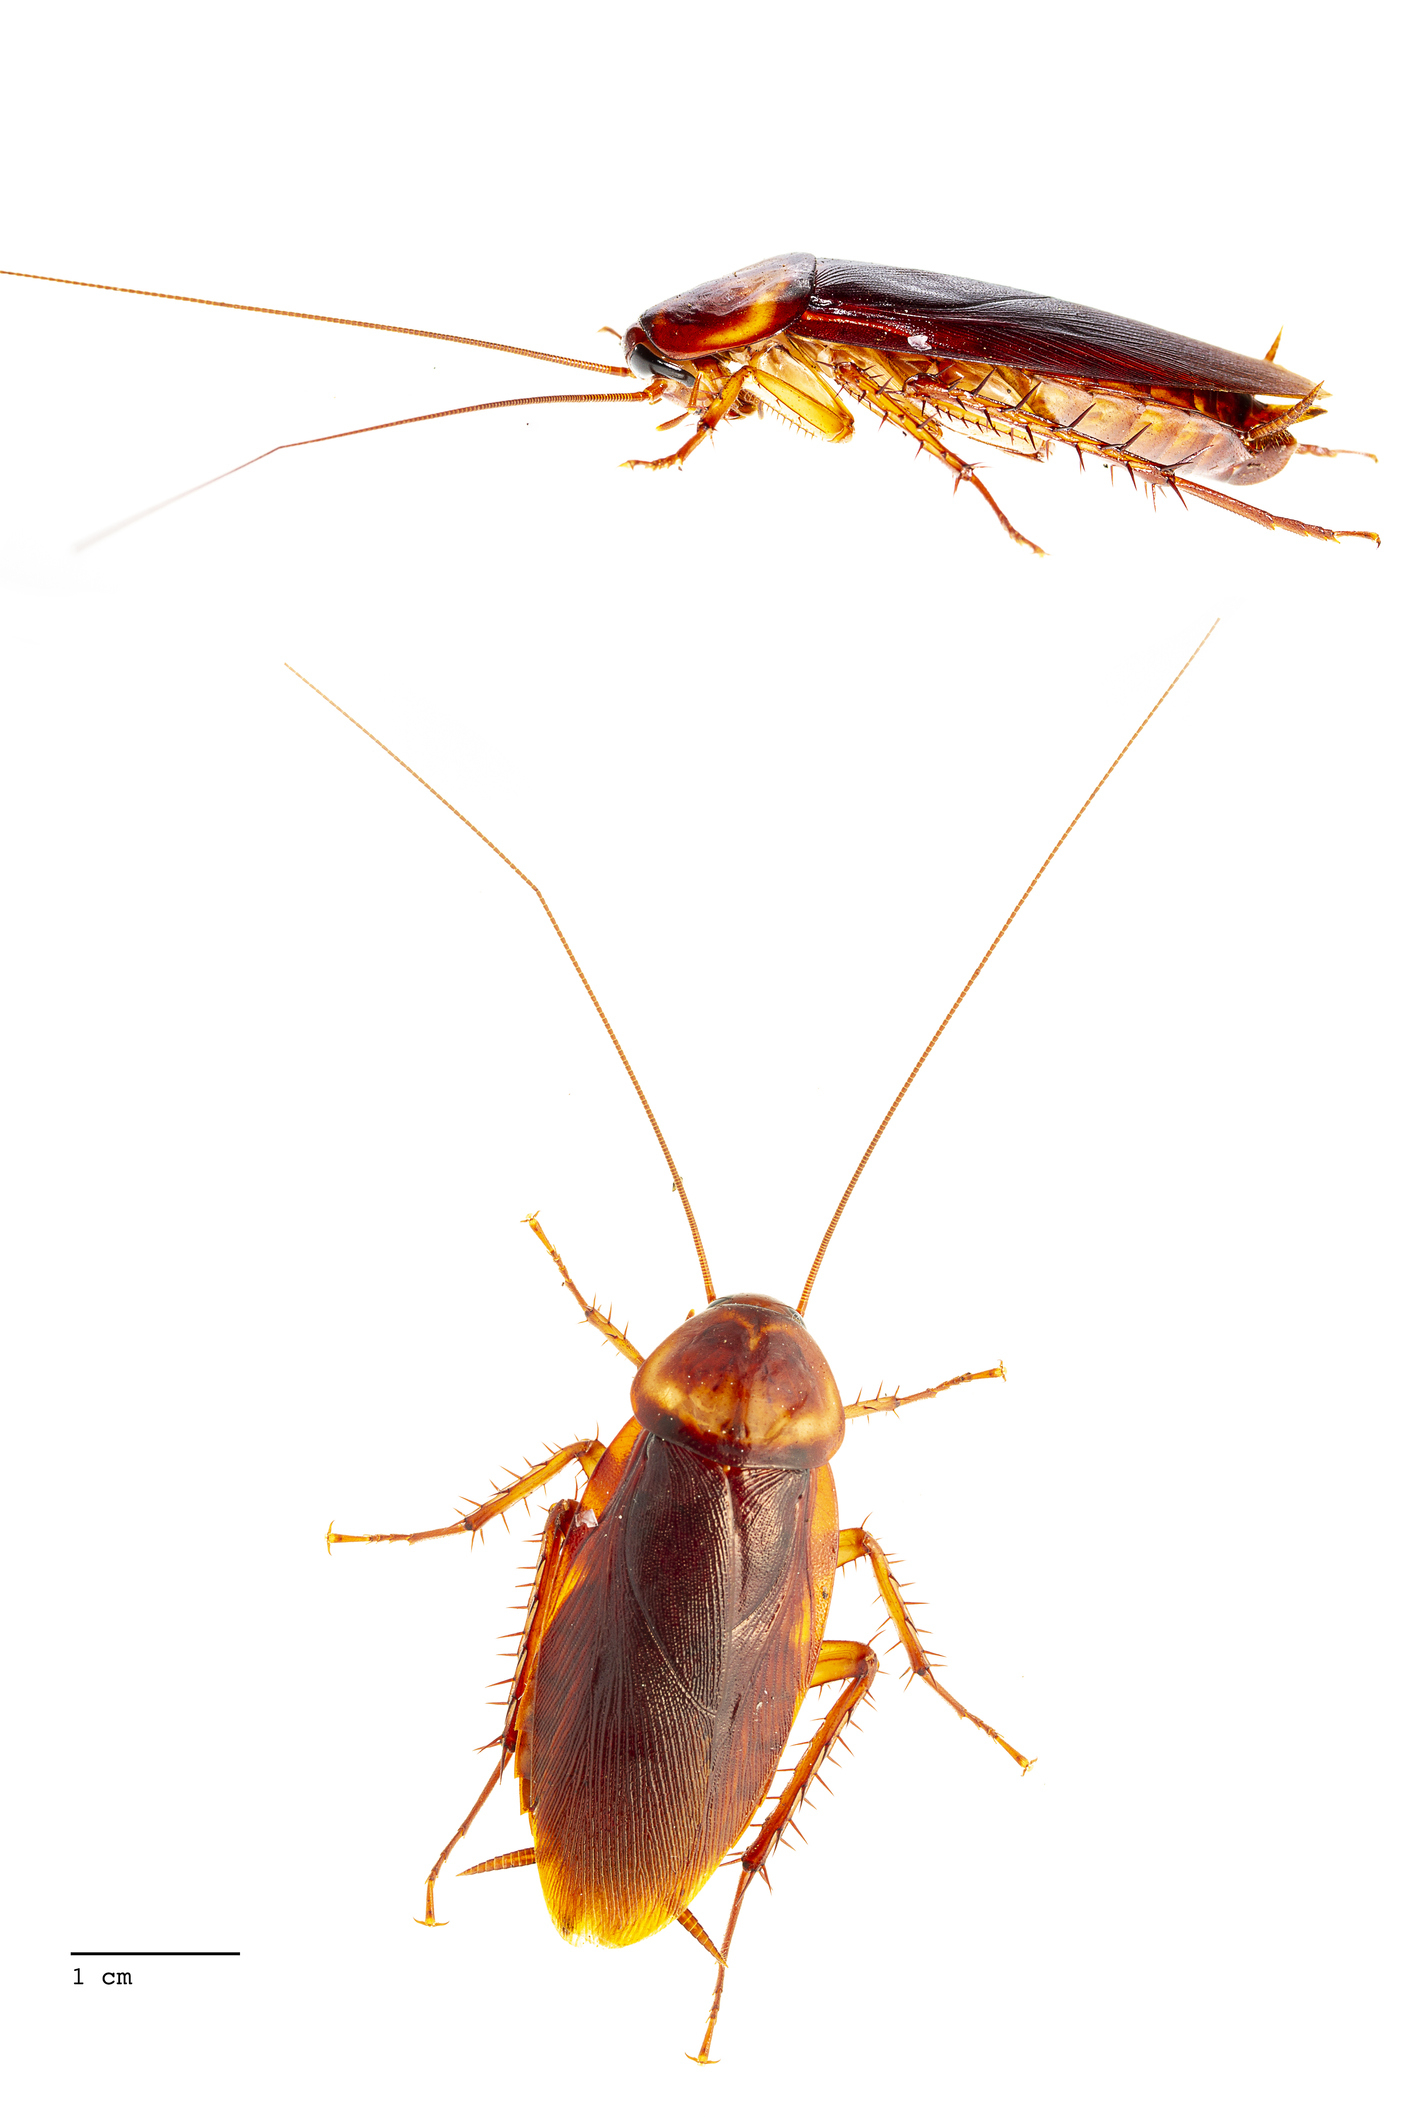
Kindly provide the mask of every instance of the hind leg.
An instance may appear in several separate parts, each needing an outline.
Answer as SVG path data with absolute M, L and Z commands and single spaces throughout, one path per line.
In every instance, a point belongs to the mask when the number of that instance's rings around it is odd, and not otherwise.
M 845 1686 L 816 1729 L 768 1817 L 742 1856 L 741 1874 L 718 1957 L 720 1965 L 703 2040 L 695 2062 L 711 2064 L 710 2048 L 722 2001 L 729 1949 L 749 1884 L 764 1866 L 815 1781 L 856 1707 L 868 1691 L 880 1665 L 871 1647 L 857 1641 L 823 1641 L 810 1681 L 812 1687 L 839 1682 Z

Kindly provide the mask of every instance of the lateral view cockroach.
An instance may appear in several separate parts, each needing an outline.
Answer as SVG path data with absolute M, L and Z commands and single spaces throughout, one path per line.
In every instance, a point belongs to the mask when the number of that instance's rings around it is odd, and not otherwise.
M 1078 304 L 950 275 L 787 253 L 699 286 L 645 311 L 624 338 L 632 372 L 658 378 L 698 421 L 681 449 L 647 467 L 682 463 L 722 419 L 768 407 L 832 442 L 849 438 L 854 424 L 842 396 L 856 400 L 978 490 L 1014 541 L 1041 550 L 1013 527 L 975 471 L 945 444 L 944 424 L 1011 453 L 1040 461 L 1059 442 L 1158 486 L 1197 496 L 1259 524 L 1334 541 L 1347 534 L 1378 540 L 1373 532 L 1338 532 L 1270 514 L 1178 475 L 1184 469 L 1235 487 L 1260 483 L 1277 474 L 1295 454 L 1344 454 L 1295 441 L 1292 428 L 1320 414 L 1323 387 L 1274 364 L 1278 338 L 1262 361 Z
M 511 1765 L 533 1843 L 469 1866 L 470 1876 L 534 1865 L 552 1918 L 564 1937 L 624 1947 L 677 1921 L 716 1959 L 717 1976 L 698 2061 L 708 2063 L 733 1935 L 751 1882 L 763 1869 L 880 1668 L 870 1644 L 825 1637 L 835 1571 L 865 1559 L 911 1672 L 1027 1771 L 1030 1759 L 941 1685 L 880 1540 L 863 1526 L 840 1528 L 830 1464 L 850 1419 L 898 1409 L 975 1381 L 1004 1378 L 1001 1362 L 907 1394 L 843 1402 L 829 1366 L 802 1321 L 824 1254 L 866 1164 L 921 1068 L 1048 866 L 1175 684 L 1178 674 L 1123 747 L 1042 862 L 895 1096 L 842 1194 L 794 1306 L 756 1293 L 718 1297 L 687 1191 L 649 1101 L 579 961 L 537 886 L 492 840 L 341 706 L 335 708 L 429 790 L 535 893 L 614 1046 L 654 1132 L 688 1222 L 707 1300 L 645 1357 L 599 1307 L 585 1301 L 535 1214 L 529 1222 L 584 1317 L 634 1366 L 630 1419 L 609 1442 L 575 1438 L 452 1523 L 415 1532 L 327 1533 L 327 1543 L 418 1542 L 477 1533 L 570 1468 L 587 1479 L 580 1497 L 554 1502 L 546 1515 L 494 1764 L 487 1782 L 427 1875 L 423 1923 L 435 1926 L 434 1889 L 442 1869 Z M 729 1854 L 741 1860 L 739 1879 L 721 1945 L 716 1945 L 689 1907 Z M 842 1686 L 775 1795 L 773 1786 L 808 1689 Z
M 972 465 L 947 445 L 946 430 L 1036 462 L 1060 444 L 1158 488 L 1209 502 L 1259 526 L 1335 542 L 1347 536 L 1380 543 L 1376 531 L 1332 529 L 1271 513 L 1195 479 L 1244 488 L 1273 478 L 1296 455 L 1362 454 L 1297 441 L 1294 430 L 1322 414 L 1323 386 L 1275 364 L 1278 338 L 1260 360 L 1080 304 L 952 275 L 787 253 L 712 280 L 646 309 L 624 335 L 625 366 L 599 363 L 456 334 L 6 270 L 8 276 L 435 339 L 643 382 L 640 390 L 555 394 L 471 404 L 281 444 L 202 483 L 211 484 L 282 450 L 470 412 L 563 402 L 669 402 L 681 407 L 661 430 L 695 419 L 689 438 L 663 458 L 630 460 L 628 468 L 679 468 L 720 423 L 772 410 L 803 432 L 838 443 L 854 433 L 849 398 L 899 430 L 980 495 L 1012 539 L 1037 554 L 1042 549 L 1014 527 Z

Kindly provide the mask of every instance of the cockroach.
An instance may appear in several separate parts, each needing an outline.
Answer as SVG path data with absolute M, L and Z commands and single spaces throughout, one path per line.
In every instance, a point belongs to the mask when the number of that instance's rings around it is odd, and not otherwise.
M 552 1920 L 566 1938 L 624 1947 L 677 1922 L 714 1958 L 718 1969 L 698 2062 L 709 2063 L 731 1946 L 747 1893 L 796 1815 L 880 1667 L 869 1643 L 825 1637 L 835 1572 L 865 1560 L 911 1673 L 1027 1772 L 1031 1759 L 941 1684 L 881 1540 L 864 1526 L 840 1527 L 830 1464 L 849 1420 L 898 1410 L 968 1384 L 1005 1377 L 1002 1362 L 909 1393 L 843 1400 L 826 1359 L 802 1320 L 825 1253 L 864 1168 L 920 1070 L 1057 853 L 1178 681 L 1183 668 L 1124 745 L 1040 864 L 893 1099 L 842 1193 L 794 1305 L 757 1293 L 718 1296 L 685 1184 L 647 1096 L 578 958 L 539 887 L 483 830 L 310 679 L 300 678 L 430 791 L 535 893 L 628 1075 L 667 1165 L 690 1232 L 707 1300 L 645 1357 L 598 1304 L 586 1301 L 536 1214 L 528 1222 L 586 1321 L 634 1366 L 630 1419 L 610 1441 L 572 1439 L 451 1523 L 412 1532 L 327 1532 L 327 1545 L 473 1537 L 569 1469 L 586 1480 L 579 1496 L 554 1502 L 546 1514 L 491 1775 L 427 1874 L 422 1923 L 436 1926 L 435 1888 L 444 1867 L 511 1766 L 533 1843 L 474 1863 L 467 1877 L 535 1866 Z M 741 1868 L 722 1942 L 715 1945 L 690 1905 L 730 1854 Z M 841 1687 L 774 1795 L 787 1744 L 809 1690 Z
M 8 276 L 424 337 L 639 381 L 641 389 L 552 394 L 471 404 L 277 445 L 206 481 L 208 485 L 283 450 L 463 413 L 562 402 L 671 403 L 680 407 L 660 430 L 694 419 L 688 439 L 666 456 L 628 461 L 630 469 L 678 467 L 722 424 L 771 410 L 805 433 L 838 443 L 854 433 L 850 399 L 902 432 L 984 500 L 1013 541 L 1038 554 L 1042 548 L 1014 527 L 972 465 L 948 446 L 948 432 L 1035 462 L 1062 445 L 1158 489 L 1206 501 L 1258 526 L 1336 542 L 1347 536 L 1381 542 L 1373 530 L 1336 530 L 1270 513 L 1196 478 L 1244 488 L 1273 478 L 1297 455 L 1332 457 L 1348 453 L 1297 440 L 1295 430 L 1323 414 L 1324 386 L 1275 364 L 1278 337 L 1261 360 L 1084 305 L 945 274 L 785 252 L 648 307 L 623 335 L 624 365 L 599 363 L 456 334 L 6 270 Z
M 1278 338 L 1262 361 L 1086 306 L 950 275 L 788 253 L 701 285 L 646 310 L 625 335 L 626 358 L 636 375 L 658 378 L 698 421 L 679 450 L 647 467 L 681 464 L 723 419 L 771 406 L 799 427 L 835 442 L 849 438 L 854 425 L 843 396 L 864 405 L 977 490 L 1015 542 L 1041 550 L 1013 526 L 972 467 L 945 445 L 945 426 L 1030 460 L 1042 460 L 1059 442 L 1178 494 L 1190 493 L 1265 527 L 1331 540 L 1373 532 L 1338 532 L 1271 514 L 1178 475 L 1184 468 L 1234 487 L 1257 484 L 1277 474 L 1295 453 L 1331 456 L 1340 452 L 1297 442 L 1292 429 L 1319 414 L 1323 387 L 1274 364 Z

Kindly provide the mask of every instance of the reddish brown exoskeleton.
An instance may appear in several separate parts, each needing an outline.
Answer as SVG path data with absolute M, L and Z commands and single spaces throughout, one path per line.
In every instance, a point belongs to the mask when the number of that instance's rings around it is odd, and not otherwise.
M 866 1559 L 911 1672 L 1027 1771 L 1029 1759 L 940 1684 L 880 1541 L 862 1526 L 840 1528 L 830 1463 L 851 1419 L 898 1408 L 978 1380 L 1003 1378 L 1001 1363 L 906 1395 L 843 1402 L 827 1361 L 802 1321 L 822 1258 L 864 1166 L 920 1069 L 1044 871 L 1163 700 L 1151 709 L 1043 861 L 895 1097 L 842 1195 L 794 1307 L 761 1294 L 718 1297 L 687 1191 L 648 1100 L 580 964 L 536 885 L 467 817 L 436 795 L 535 892 L 598 1013 L 653 1128 L 687 1219 L 708 1300 L 645 1358 L 601 1309 L 584 1299 L 534 1214 L 529 1221 L 584 1316 L 634 1367 L 630 1420 L 607 1445 L 587 1437 L 571 1441 L 455 1521 L 419 1532 L 327 1533 L 331 1543 L 428 1540 L 476 1534 L 570 1468 L 587 1478 L 581 1495 L 552 1504 L 546 1517 L 495 1761 L 485 1786 L 427 1875 L 424 1922 L 434 1926 L 437 1876 L 511 1765 L 533 1842 L 462 1870 L 469 1876 L 534 1865 L 552 1918 L 564 1936 L 624 1947 L 677 1921 L 717 1960 L 718 1974 L 698 2060 L 708 2062 L 733 1934 L 747 1893 L 800 1807 L 880 1665 L 870 1644 L 824 1637 L 837 1569 Z M 716 1946 L 690 1908 L 694 1897 L 751 1828 L 723 1941 Z M 842 1686 L 773 1798 L 773 1784 L 808 1690 Z
M 946 446 L 945 426 L 1012 453 L 1040 460 L 1059 442 L 1157 485 L 1202 498 L 1260 524 L 1332 541 L 1347 534 L 1377 540 L 1371 531 L 1338 532 L 1265 512 L 1179 475 L 1186 470 L 1229 486 L 1249 486 L 1275 476 L 1295 454 L 1330 456 L 1339 452 L 1297 442 L 1292 429 L 1319 414 L 1323 387 L 1273 364 L 1278 340 L 1262 361 L 1088 307 L 954 276 L 789 253 L 704 284 L 647 310 L 625 336 L 626 357 L 634 373 L 657 377 L 698 421 L 680 449 L 642 468 L 680 464 L 724 420 L 769 408 L 830 441 L 845 440 L 854 428 L 846 397 L 868 408 L 977 489 L 1016 542 L 1039 549 L 1013 527 L 970 465 Z
M 1261 361 L 1090 307 L 949 275 L 787 253 L 703 284 L 647 309 L 624 336 L 625 367 L 454 334 L 4 270 L 3 275 L 436 339 L 642 382 L 641 390 L 562 393 L 474 404 L 275 445 L 249 463 L 290 448 L 477 411 L 556 403 L 673 401 L 683 407 L 665 426 L 693 416 L 694 431 L 673 453 L 629 467 L 678 467 L 720 424 L 772 409 L 803 432 L 841 442 L 854 432 L 849 399 L 895 427 L 981 495 L 1013 540 L 1035 552 L 1041 549 L 1012 525 L 972 466 L 947 445 L 946 431 L 1037 461 L 1062 444 L 1159 489 L 1201 499 L 1261 526 L 1331 541 L 1354 537 L 1380 542 L 1374 531 L 1331 529 L 1270 513 L 1195 479 L 1243 488 L 1272 478 L 1297 454 L 1329 457 L 1347 453 L 1297 441 L 1294 430 L 1322 413 L 1323 386 L 1274 364 L 1278 340 Z

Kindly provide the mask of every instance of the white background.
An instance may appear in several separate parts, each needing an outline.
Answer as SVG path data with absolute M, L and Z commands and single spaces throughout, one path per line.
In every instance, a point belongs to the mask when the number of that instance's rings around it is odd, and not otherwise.
M 1383 303 L 1407 244 L 1383 155 L 1401 63 L 1354 11 L 1295 23 L 1242 7 L 1222 23 L 906 12 L 889 31 L 841 15 L 309 7 L 46 9 L 8 39 L 4 265 L 502 337 L 595 358 L 648 302 L 785 247 L 958 271 L 1074 297 L 1259 354 L 1283 323 L 1285 360 L 1333 390 L 1321 438 L 1384 460 L 1299 463 L 1251 498 L 1317 522 L 1383 530 L 1385 548 L 1300 542 L 1054 465 L 989 464 L 1000 501 L 1052 556 L 1032 559 L 891 432 L 832 450 L 753 422 L 662 478 L 617 468 L 657 444 L 643 408 L 489 414 L 282 456 L 75 559 L 74 539 L 279 440 L 558 383 L 553 371 L 433 344 L 1 280 L 3 498 L 11 1396 L 13 1970 L 32 2042 L 8 2067 L 27 2110 L 815 2108 L 1123 2112 L 1392 2109 L 1405 1921 L 1408 1385 L 1402 871 L 1410 815 L 1405 324 Z M 621 1423 L 629 1370 L 588 1336 L 519 1218 L 537 1206 L 573 1270 L 648 1347 L 702 1297 L 677 1206 L 628 1086 L 531 896 L 417 788 L 283 671 L 288 659 L 400 749 L 543 884 L 640 1070 L 685 1173 L 720 1285 L 794 1297 L 839 1188 L 898 1082 L 1072 809 L 1216 616 L 1221 628 L 1028 905 L 888 1134 L 823 1269 L 809 1317 L 847 1396 L 1007 1358 L 1011 1379 L 851 1431 L 837 1466 L 845 1521 L 869 1516 L 923 1599 L 952 1686 L 1040 1761 L 1028 1781 L 887 1661 L 877 1706 L 739 1933 L 714 2073 L 692 2071 L 712 1966 L 677 1930 L 620 1955 L 562 1946 L 528 1873 L 444 1884 L 445 1931 L 419 1930 L 421 1877 L 477 1787 L 528 1518 L 484 1548 L 323 1550 L 323 1529 L 425 1527 L 541 1447 Z M 240 1962 L 137 1961 L 131 1989 L 72 1988 L 71 1948 L 241 1949 Z M 509 1790 L 478 1825 L 472 1858 L 527 1842 Z M 853 1578 L 831 1630 L 869 1637 L 876 1610 Z

